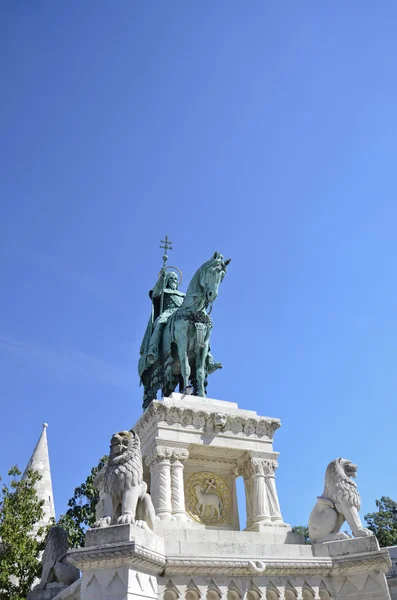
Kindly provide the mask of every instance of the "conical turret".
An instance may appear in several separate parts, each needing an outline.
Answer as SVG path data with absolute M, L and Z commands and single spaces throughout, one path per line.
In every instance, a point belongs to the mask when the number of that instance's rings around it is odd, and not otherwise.
M 41 478 L 36 484 L 37 495 L 40 500 L 44 500 L 43 510 L 44 514 L 43 519 L 36 525 L 35 529 L 48 524 L 51 518 L 55 518 L 55 511 L 53 495 L 51 474 L 48 447 L 46 431 L 48 425 L 44 422 L 42 432 L 28 464 L 23 475 L 24 478 L 28 469 L 32 469 L 40 474 Z

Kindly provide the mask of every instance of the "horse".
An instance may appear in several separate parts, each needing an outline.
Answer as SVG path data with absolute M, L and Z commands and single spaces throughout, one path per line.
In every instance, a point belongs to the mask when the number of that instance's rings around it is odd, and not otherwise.
M 169 318 L 163 332 L 159 358 L 142 376 L 145 389 L 144 394 L 144 409 L 156 396 L 160 388 L 165 398 L 175 390 L 179 382 L 179 388 L 182 393 L 191 393 L 192 389 L 196 395 L 204 397 L 206 393 L 206 377 L 211 372 L 210 335 L 212 328 L 212 320 L 207 310 L 217 298 L 219 286 L 225 276 L 227 267 L 231 259 L 226 260 L 216 251 L 213 256 L 199 268 L 190 281 L 183 303 Z

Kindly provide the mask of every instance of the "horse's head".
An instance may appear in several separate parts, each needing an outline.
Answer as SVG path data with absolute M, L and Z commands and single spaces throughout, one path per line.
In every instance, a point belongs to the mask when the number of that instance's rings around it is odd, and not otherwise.
M 206 301 L 209 303 L 213 302 L 216 298 L 218 294 L 218 288 L 224 277 L 226 272 L 226 266 L 230 263 L 231 259 L 224 260 L 223 256 L 217 252 L 215 252 L 212 258 L 205 264 L 200 277 L 200 284 L 204 292 Z

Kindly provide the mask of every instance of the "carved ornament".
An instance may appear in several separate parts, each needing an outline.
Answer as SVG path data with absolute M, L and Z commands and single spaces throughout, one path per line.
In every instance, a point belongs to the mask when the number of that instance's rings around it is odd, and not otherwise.
M 152 401 L 150 405 L 145 412 L 140 418 L 135 427 L 141 438 L 144 438 L 147 432 L 157 423 L 166 423 L 169 427 L 177 426 L 195 430 L 200 430 L 208 432 L 218 432 L 236 434 L 246 437 L 255 437 L 273 439 L 274 433 L 281 425 L 280 420 L 278 419 L 266 417 L 244 417 L 221 413 L 215 413 L 201 410 L 185 406 L 177 406 L 168 404 L 162 401 Z
M 208 525 L 214 525 L 226 522 L 230 514 L 231 504 L 231 495 L 227 484 L 219 475 L 206 471 L 193 473 L 185 483 L 185 497 L 186 509 L 190 516 L 197 522 Z

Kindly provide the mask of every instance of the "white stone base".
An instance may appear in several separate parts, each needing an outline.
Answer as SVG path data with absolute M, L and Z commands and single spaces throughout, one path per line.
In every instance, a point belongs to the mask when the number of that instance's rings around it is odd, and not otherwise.
M 69 551 L 69 560 L 83 571 L 79 600 L 235 600 L 390 600 L 385 574 L 391 564 L 387 549 L 380 549 L 374 537 L 353 539 L 312 546 L 303 544 L 302 536 L 296 536 L 282 520 L 276 489 L 275 473 L 278 455 L 273 448 L 273 435 L 281 423 L 276 419 L 258 416 L 255 412 L 242 410 L 234 403 L 174 394 L 169 398 L 151 403 L 134 428 L 140 437 L 146 467 L 144 475 L 149 486 L 157 517 L 154 533 L 129 524 L 87 531 L 85 548 Z M 239 531 L 235 478 L 240 475 L 244 478 L 247 514 L 247 531 Z M 187 514 L 192 520 L 183 522 Z M 61 600 L 73 600 L 65 596 Z
M 165 563 L 164 546 L 164 541 L 153 533 L 132 525 L 121 525 L 90 530 L 86 534 L 85 548 L 68 551 L 68 560 L 82 570 L 82 578 L 80 590 L 80 600 L 130 600 L 138 598 L 156 600 L 158 596 L 157 575 L 164 570 Z
M 261 600 L 365 600 L 391 600 L 384 572 L 391 566 L 387 549 L 380 549 L 375 537 L 353 539 L 310 546 L 295 543 L 297 535 L 272 528 L 267 532 L 244 532 L 187 528 L 179 523 L 156 522 L 156 531 L 160 536 L 131 525 L 118 526 L 88 531 L 86 548 L 69 551 L 69 560 L 83 571 L 80 600 L 123 600 L 137 598 L 156 600 Z

